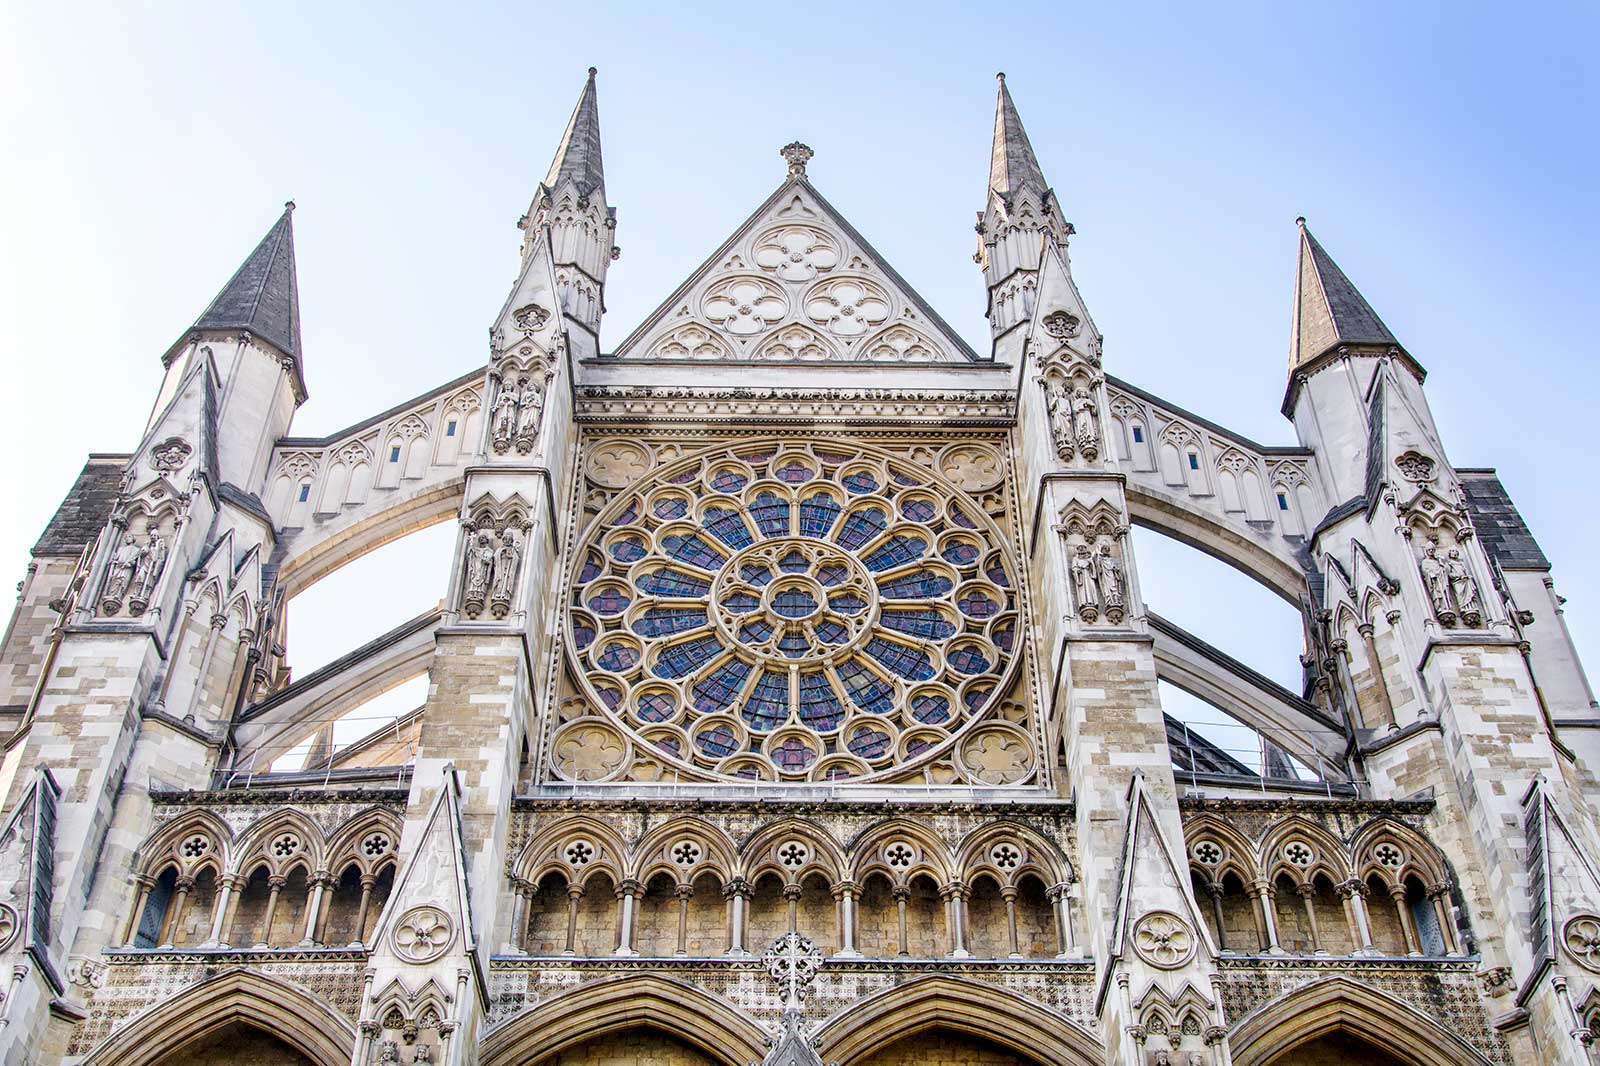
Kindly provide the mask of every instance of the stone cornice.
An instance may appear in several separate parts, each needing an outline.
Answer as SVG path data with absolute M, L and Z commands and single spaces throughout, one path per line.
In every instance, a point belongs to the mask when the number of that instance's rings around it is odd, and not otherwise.
M 1178 800 L 1181 811 L 1256 812 L 1281 813 L 1426 814 L 1436 807 L 1433 799 L 1407 799 L 1397 800 L 1308 798 L 1290 797 L 1275 799 L 1218 798 L 1185 796 Z
M 976 815 L 990 818 L 1010 815 L 1070 818 L 1075 815 L 1075 804 L 1066 800 L 1013 800 L 1002 798 L 987 800 L 898 797 L 891 802 L 887 799 L 781 799 L 769 795 L 755 798 L 746 796 L 704 797 L 595 798 L 520 796 L 512 800 L 512 810 L 545 813 L 587 813 L 606 812 L 648 814 L 669 810 L 676 814 L 687 812 L 751 812 L 778 817 L 824 814 L 868 815 L 881 818 L 888 812 L 914 810 L 922 814 Z
M 575 417 L 579 422 L 602 421 L 700 422 L 709 419 L 757 417 L 774 424 L 867 418 L 946 422 L 952 420 L 1009 425 L 1015 422 L 1014 395 L 1010 390 L 911 390 L 868 388 L 708 388 L 674 385 L 624 387 L 588 385 L 577 388 Z
M 230 789 L 186 790 L 152 789 L 149 794 L 155 804 L 207 806 L 269 805 L 273 806 L 362 802 L 380 804 L 388 803 L 403 808 L 408 796 L 408 789 L 399 788 L 358 787 L 345 789 L 313 789 L 307 788 L 234 790 Z

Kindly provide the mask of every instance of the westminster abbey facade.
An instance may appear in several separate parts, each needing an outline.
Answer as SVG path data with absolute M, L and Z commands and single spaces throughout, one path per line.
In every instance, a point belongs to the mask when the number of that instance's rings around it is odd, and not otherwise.
M 1565 627 L 1548 563 L 1492 470 L 1454 467 L 1431 415 L 1422 366 L 1300 221 L 1284 411 L 1298 443 L 1263 446 L 1122 377 L 1072 273 L 1067 222 L 1002 77 L 976 253 L 992 336 L 975 348 L 950 328 L 811 182 L 806 145 L 785 145 L 781 184 L 625 337 L 602 320 L 618 217 L 606 197 L 594 71 L 520 226 L 520 268 L 492 329 L 487 364 L 325 438 L 290 432 L 305 391 L 291 205 L 195 322 L 165 354 L 150 421 L 131 453 L 92 455 L 34 550 L 0 654 L 0 1062 L 49 1066 L 753 1066 L 1296 1066 L 1348 1062 L 1434 1066 L 1594 1063 L 1600 1026 L 1600 717 Z M 1304 684 L 1286 689 L 1148 609 L 1130 532 L 1139 525 L 1227 561 L 1300 611 Z M 437 522 L 457 531 L 438 606 L 316 670 L 290 674 L 285 604 L 345 563 Z M 1259 761 L 1210 742 L 1162 709 L 1162 685 L 1199 697 L 1260 735 Z M 355 707 L 421 676 L 426 700 L 362 737 L 334 729 Z

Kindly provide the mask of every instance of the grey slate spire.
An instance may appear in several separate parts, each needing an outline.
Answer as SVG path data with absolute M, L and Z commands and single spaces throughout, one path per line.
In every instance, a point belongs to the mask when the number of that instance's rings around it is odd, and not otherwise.
M 596 88 L 596 68 L 590 66 L 586 81 L 544 182 L 546 188 L 553 191 L 562 180 L 572 179 L 581 196 L 587 196 L 604 183 Z
M 1024 188 L 1031 188 L 1042 199 L 1049 188 L 1005 82 L 1005 74 L 997 74 L 998 90 L 989 182 L 990 189 L 1004 199 L 1009 200 Z
M 247 330 L 257 338 L 270 344 L 299 364 L 301 353 L 301 337 L 292 224 L 293 202 L 288 202 L 278 220 L 193 325 L 194 330 Z
M 1300 239 L 1293 326 L 1289 361 L 1290 373 L 1336 348 L 1351 346 L 1376 346 L 1384 348 L 1400 348 L 1399 343 L 1365 299 L 1309 231 L 1303 217 L 1296 221 L 1300 229 Z

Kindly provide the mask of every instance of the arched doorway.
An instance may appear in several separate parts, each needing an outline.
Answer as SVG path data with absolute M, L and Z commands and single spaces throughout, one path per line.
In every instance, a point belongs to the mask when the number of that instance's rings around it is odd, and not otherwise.
M 232 1022 L 221 1027 L 162 1058 L 154 1066 L 315 1066 L 314 1062 L 291 1045 L 263 1030 L 242 1022 Z

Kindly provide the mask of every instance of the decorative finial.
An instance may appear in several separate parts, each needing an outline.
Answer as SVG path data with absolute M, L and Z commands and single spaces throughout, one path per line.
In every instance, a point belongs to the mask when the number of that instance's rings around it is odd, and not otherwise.
M 788 165 L 788 175 L 790 179 L 802 178 L 806 177 L 806 166 L 808 162 L 816 154 L 808 146 L 797 141 L 785 145 L 780 151 L 781 156 L 785 159 Z
M 292 212 L 296 206 L 295 202 L 292 200 L 287 200 L 284 205 L 286 211 Z
M 1296 223 L 1300 228 L 1304 229 L 1307 222 L 1305 216 L 1298 216 L 1296 219 Z
M 593 66 L 590 66 L 587 71 L 587 73 L 590 78 L 594 78 L 597 74 L 597 68 Z
M 999 72 L 996 76 L 998 81 L 1004 83 L 1006 76 L 1004 72 Z

